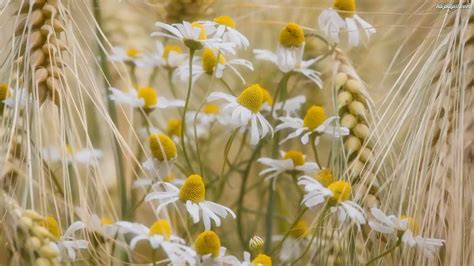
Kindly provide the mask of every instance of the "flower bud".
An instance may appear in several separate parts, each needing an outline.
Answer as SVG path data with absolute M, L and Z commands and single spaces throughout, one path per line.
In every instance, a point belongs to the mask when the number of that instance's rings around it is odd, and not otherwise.
M 371 153 L 371 150 L 366 147 L 362 147 L 359 153 L 360 155 L 359 159 L 364 162 L 367 162 L 369 157 L 370 157 Z
M 252 237 L 249 242 L 249 248 L 252 253 L 257 254 L 261 253 L 263 250 L 265 242 L 264 241 L 262 238 L 256 235 Z
M 50 261 L 48 259 L 40 257 L 41 258 L 37 258 L 34 263 L 34 266 L 48 266 L 52 265 Z
M 31 229 L 32 234 L 40 238 L 49 238 L 54 239 L 54 237 L 45 227 L 38 225 L 33 225 L 33 226 Z

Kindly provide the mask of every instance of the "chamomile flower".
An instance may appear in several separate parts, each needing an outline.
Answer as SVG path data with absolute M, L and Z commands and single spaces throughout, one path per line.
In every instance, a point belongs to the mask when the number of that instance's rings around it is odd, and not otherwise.
M 306 102 L 306 98 L 304 95 L 300 95 L 290 98 L 289 98 L 282 102 L 277 102 L 274 107 L 273 115 L 274 119 L 279 117 L 280 110 L 286 116 L 297 116 L 300 112 L 302 105 Z M 262 111 L 269 112 L 270 112 L 272 108 L 271 104 L 271 100 L 270 102 L 265 102 L 263 106 L 262 107 Z
M 323 134 L 329 135 L 335 138 L 338 138 L 349 134 L 349 129 L 344 127 L 334 126 L 333 123 L 337 121 L 338 117 L 334 116 L 327 118 L 324 108 L 319 106 L 313 105 L 306 112 L 304 119 L 299 119 L 301 118 L 287 116 L 278 118 L 282 122 L 274 129 L 277 131 L 288 129 L 295 130 L 279 143 L 283 143 L 289 140 L 297 137 L 301 137 L 301 141 L 303 144 L 307 144 L 311 134 L 315 134 L 316 136 L 315 140 L 317 145 L 319 141 L 319 136 Z
M 155 89 L 151 87 L 142 87 L 137 90 L 133 89 L 130 89 L 126 92 L 120 90 L 116 88 L 111 87 L 110 89 L 113 94 L 109 95 L 110 99 L 120 104 L 124 104 L 129 105 L 136 108 L 144 108 L 145 111 L 152 111 L 156 108 L 163 109 L 177 107 L 184 107 L 184 101 L 180 100 L 170 100 L 164 97 L 158 97 Z
M 161 133 L 151 134 L 148 139 L 149 147 L 150 148 L 152 157 L 146 160 L 143 164 L 143 168 L 148 171 L 155 173 L 157 173 L 159 177 L 164 177 L 168 175 L 172 167 L 173 163 L 177 157 L 177 150 L 175 142 L 168 136 Z
M 375 231 L 385 234 L 392 234 L 396 233 L 401 239 L 401 241 L 410 247 L 419 247 L 427 258 L 432 259 L 435 253 L 439 247 L 443 246 L 445 240 L 432 238 L 425 238 L 419 235 L 419 226 L 413 218 L 405 216 L 399 218 L 393 215 L 388 216 L 379 209 L 375 208 L 371 208 L 371 213 L 375 220 L 369 221 L 369 226 Z
M 11 108 L 13 108 L 17 107 L 20 109 L 24 108 L 28 103 L 32 101 L 32 95 L 26 90 L 22 88 L 13 89 L 9 88 L 5 93 L 4 97 L 5 97 L 2 101 L 2 103 Z
M 137 49 L 133 48 L 126 49 L 122 47 L 113 47 L 109 56 L 108 59 L 113 62 L 117 62 L 130 63 L 135 64 L 136 60 L 140 58 L 141 54 L 141 51 Z
M 238 259 L 233 256 L 229 255 L 225 256 L 226 248 L 221 246 L 220 239 L 216 233 L 212 231 L 206 230 L 198 235 L 196 239 L 194 244 L 196 252 L 200 257 L 203 266 L 220 265 L 224 264 L 229 265 L 236 265 L 239 263 Z
M 360 41 L 359 29 L 363 30 L 367 38 L 370 39 L 371 35 L 375 34 L 376 30 L 373 26 L 356 14 L 355 10 L 356 8 L 355 0 L 335 0 L 332 8 L 324 10 L 320 15 L 318 20 L 320 29 L 334 42 L 338 43 L 341 31 L 345 29 L 348 33 L 348 44 L 351 48 L 359 45 Z
M 203 22 L 204 25 L 207 26 L 209 33 L 219 38 L 220 38 L 226 42 L 234 43 L 237 48 L 246 48 L 249 46 L 249 42 L 247 38 L 243 34 L 236 30 L 236 23 L 231 17 L 227 16 L 220 16 L 215 18 L 211 21 Z
M 155 41 L 155 49 L 152 53 L 146 54 L 135 61 L 137 66 L 145 68 L 152 67 L 163 67 L 171 69 L 175 69 L 186 61 L 187 55 L 183 53 L 181 48 L 179 46 L 170 44 L 164 46 L 161 41 Z
M 45 161 L 52 162 L 60 162 L 66 158 L 66 162 L 70 163 L 74 162 L 87 165 L 92 164 L 102 157 L 102 151 L 98 150 L 99 149 L 84 148 L 76 150 L 72 148 L 67 144 L 64 149 L 60 149 L 56 147 L 51 147 L 43 149 L 42 156 Z
M 275 185 L 277 176 L 284 172 L 293 172 L 297 173 L 301 172 L 305 174 L 311 173 L 320 168 L 316 163 L 312 162 L 305 162 L 305 155 L 299 151 L 295 150 L 290 150 L 285 152 L 283 151 L 280 152 L 281 156 L 281 159 L 274 159 L 265 157 L 258 159 L 258 162 L 268 167 L 261 171 L 258 175 L 266 175 L 265 180 L 269 180 L 273 179 L 273 183 L 275 187 Z
M 202 22 L 195 22 L 191 23 L 184 21 L 183 23 L 169 24 L 164 23 L 160 22 L 155 23 L 155 26 L 168 32 L 153 32 L 150 36 L 158 36 L 170 38 L 178 40 L 183 42 L 183 44 L 192 50 L 199 50 L 205 47 L 213 48 L 219 50 L 223 53 L 235 54 L 235 44 L 229 42 L 225 42 L 219 38 L 209 38 L 205 27 Z
M 268 61 L 274 64 L 284 73 L 294 72 L 302 74 L 316 84 L 320 88 L 322 89 L 322 81 L 320 77 L 320 72 L 311 69 L 311 66 L 317 62 L 320 58 L 315 58 L 308 60 L 303 60 L 303 58 L 305 39 L 303 29 L 297 23 L 290 23 L 281 31 L 280 38 L 280 43 L 277 47 L 276 52 L 263 49 L 254 49 L 253 51 L 257 59 L 260 60 Z
M 150 193 L 146 196 L 145 201 L 160 200 L 160 203 L 157 207 L 157 212 L 167 205 L 173 202 L 180 201 L 185 205 L 188 212 L 191 216 L 194 223 L 198 223 L 202 219 L 205 229 L 208 230 L 211 228 L 211 219 L 217 227 L 221 225 L 221 218 L 226 218 L 228 213 L 235 219 L 235 214 L 231 209 L 213 202 L 205 200 L 205 193 L 206 191 L 204 183 L 201 176 L 195 174 L 188 177 L 180 188 L 177 187 L 169 183 L 159 183 L 164 187 L 165 191 L 163 192 L 154 192 Z
M 237 97 L 221 92 L 212 92 L 206 100 L 211 101 L 223 99 L 228 102 L 223 107 L 223 112 L 231 114 L 231 120 L 236 127 L 250 127 L 251 136 L 250 143 L 254 145 L 271 132 L 273 136 L 273 129 L 268 121 L 263 116 L 260 112 L 263 102 L 264 96 L 260 85 L 255 84 L 243 90 L 241 94 Z
M 195 261 L 195 251 L 183 244 L 186 242 L 177 236 L 172 235 L 172 230 L 168 221 L 163 219 L 158 219 L 148 228 L 147 226 L 137 223 L 132 223 L 124 221 L 117 222 L 118 226 L 124 229 L 124 233 L 130 233 L 134 235 L 129 244 L 132 250 L 136 248 L 137 244 L 141 241 L 147 241 L 152 249 L 156 250 L 162 248 L 173 265 L 180 265 L 186 263 L 193 265 Z
M 223 54 L 218 52 L 216 49 L 208 48 L 204 48 L 202 51 L 202 55 L 193 60 L 192 73 L 193 82 L 197 81 L 199 78 L 205 74 L 207 74 L 211 76 L 214 75 L 218 78 L 222 78 L 225 69 L 229 69 L 242 80 L 243 84 L 245 80 L 236 67 L 243 67 L 253 71 L 252 63 L 246 60 L 242 59 L 234 59 L 226 60 Z M 189 79 L 189 65 L 184 64 L 177 69 L 177 75 L 179 76 L 180 80 L 185 81 Z
M 338 214 L 338 218 L 341 223 L 347 219 L 347 216 L 356 223 L 357 227 L 360 227 L 360 224 L 365 224 L 366 221 L 364 212 L 358 204 L 349 200 L 351 193 L 351 185 L 347 182 L 341 180 L 332 182 L 326 187 L 313 177 L 307 176 L 303 176 L 299 178 L 298 184 L 303 186 L 306 193 L 302 201 L 308 208 L 313 208 L 325 202 L 331 206 L 331 212 Z
M 309 229 L 308 225 L 303 219 L 299 219 L 292 228 L 289 229 L 288 237 L 284 241 L 280 250 L 279 258 L 283 262 L 298 258 L 301 254 L 303 250 L 307 247 L 309 241 L 308 237 Z M 284 237 L 280 235 L 271 239 L 277 241 L 281 241 Z
M 49 242 L 49 247 L 52 249 L 57 251 L 60 255 L 61 260 L 64 261 L 65 257 L 63 256 L 63 252 L 66 251 L 67 257 L 69 260 L 74 261 L 76 260 L 76 250 L 87 249 L 89 242 L 85 240 L 77 240 L 73 237 L 75 233 L 84 229 L 86 225 L 80 221 L 73 222 L 64 233 L 65 234 L 61 234 L 61 229 L 57 220 L 53 216 L 48 216 L 46 220 L 42 224 L 57 240 Z
M 303 60 L 303 54 L 298 54 L 297 51 L 289 50 L 279 47 L 275 53 L 271 51 L 262 49 L 255 49 L 253 50 L 257 59 L 260 60 L 268 61 L 274 64 L 284 73 L 294 72 L 302 74 L 316 84 L 320 88 L 322 89 L 322 81 L 320 77 L 320 72 L 314 70 L 310 67 L 317 62 L 320 58 L 315 58 L 308 60 Z

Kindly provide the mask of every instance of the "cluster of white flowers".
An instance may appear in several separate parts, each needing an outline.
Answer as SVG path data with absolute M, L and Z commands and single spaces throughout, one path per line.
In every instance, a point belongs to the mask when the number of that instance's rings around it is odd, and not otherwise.
M 368 222 L 373 231 L 396 236 L 409 247 L 418 246 L 429 257 L 433 257 L 436 247 L 442 246 L 443 240 L 420 237 L 410 218 L 387 216 L 378 209 L 371 209 L 373 220 L 369 219 L 361 206 L 351 199 L 351 185 L 347 180 L 335 179 L 331 170 L 323 167 L 318 161 L 316 150 L 321 137 L 325 135 L 338 139 L 349 134 L 350 130 L 340 126 L 338 116 L 327 116 L 324 108 L 309 102 L 305 96 L 299 95 L 288 98 L 286 84 L 292 75 L 301 74 L 319 89 L 323 89 L 321 73 L 314 69 L 319 61 L 324 60 L 324 56 L 304 60 L 305 36 L 303 27 L 293 22 L 288 23 L 281 31 L 275 52 L 262 49 L 253 50 L 256 59 L 273 63 L 283 76 L 274 97 L 259 83 L 245 86 L 237 96 L 225 80 L 226 72 L 235 75 L 245 84 L 246 80 L 239 70 L 254 71 L 254 66 L 250 61 L 237 57 L 239 49 L 249 48 L 249 42 L 243 34 L 236 30 L 236 24 L 230 17 L 222 16 L 210 21 L 184 22 L 169 25 L 161 22 L 155 24 L 161 30 L 151 34 L 155 37 L 164 37 L 179 43 L 165 45 L 160 41 L 156 41 L 155 50 L 147 53 L 134 49 L 114 48 L 108 60 L 115 62 L 121 62 L 133 68 L 145 68 L 164 69 L 170 74 L 170 83 L 188 81 L 189 90 L 187 100 L 182 100 L 174 93 L 174 100 L 158 95 L 157 90 L 149 86 L 130 88 L 126 91 L 111 87 L 109 98 L 118 104 L 127 105 L 143 112 L 148 119 L 155 109 L 167 109 L 184 113 L 181 119 L 170 120 L 167 130 L 154 128 L 147 124 L 144 132 L 147 136 L 150 154 L 142 166 L 146 173 L 145 177 L 134 180 L 134 189 L 147 189 L 143 201 L 154 204 L 157 217 L 167 217 L 170 204 L 175 208 L 184 209 L 194 224 L 202 223 L 204 231 L 197 237 L 193 245 L 174 234 L 169 220 L 159 218 L 149 227 L 143 224 L 126 221 L 111 222 L 94 215 L 85 222 L 76 222 L 54 243 L 59 250 L 66 249 L 69 259 L 75 260 L 75 250 L 88 248 L 87 240 L 72 240 L 72 233 L 86 229 L 127 243 L 131 250 L 137 249 L 139 243 L 146 242 L 154 250 L 162 249 L 172 265 L 210 265 L 219 264 L 242 265 L 271 265 L 271 257 L 259 252 L 252 261 L 250 253 L 245 252 L 242 261 L 226 253 L 226 247 L 221 247 L 219 236 L 211 230 L 222 225 L 222 220 L 229 217 L 236 218 L 234 211 L 230 208 L 206 199 L 206 176 L 193 171 L 184 178 L 173 179 L 173 165 L 177 163 L 178 152 L 177 143 L 186 157 L 186 146 L 197 144 L 195 140 L 189 140 L 189 136 L 197 135 L 195 139 L 208 139 L 215 123 L 231 129 L 236 133 L 249 134 L 252 148 L 277 134 L 287 133 L 286 137 L 275 142 L 281 144 L 299 138 L 302 145 L 310 145 L 315 151 L 315 162 L 308 161 L 304 153 L 293 149 L 280 152 L 280 157 L 262 157 L 255 160 L 266 168 L 259 173 L 276 188 L 278 179 L 286 174 L 294 178 L 295 184 L 303 188 L 301 205 L 314 210 L 322 206 L 317 219 L 321 221 L 334 213 L 341 225 L 347 221 L 359 228 Z M 348 44 L 356 47 L 360 42 L 357 24 L 363 29 L 367 37 L 375 33 L 375 29 L 356 14 L 354 1 L 336 1 L 333 8 L 323 11 L 319 18 L 320 29 L 334 42 L 338 42 L 343 29 L 348 30 Z M 280 261 L 285 262 L 300 256 L 304 246 L 312 244 L 307 236 L 309 230 L 304 220 L 298 220 L 291 229 L 289 237 L 276 237 L 273 241 L 281 241 Z M 187 111 L 191 88 L 207 76 L 218 79 L 229 92 L 213 91 L 206 98 L 206 104 L 198 111 Z M 101 151 L 94 149 L 81 149 L 77 150 L 48 148 L 43 151 L 43 157 L 48 161 L 58 161 L 66 155 L 67 161 L 88 164 L 93 163 L 101 157 Z M 300 116 L 303 105 L 308 105 L 304 116 Z M 192 128 L 186 128 L 184 124 L 193 124 Z

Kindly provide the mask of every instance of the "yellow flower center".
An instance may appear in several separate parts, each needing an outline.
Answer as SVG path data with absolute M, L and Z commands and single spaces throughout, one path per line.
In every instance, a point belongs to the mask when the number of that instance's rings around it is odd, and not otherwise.
M 198 38 L 199 40 L 203 40 L 207 39 L 207 35 L 204 25 L 200 24 L 202 23 L 197 22 L 193 22 L 191 25 L 195 28 L 201 29 L 200 30 L 199 36 Z
M 292 150 L 288 151 L 284 154 L 283 159 L 284 160 L 291 159 L 294 165 L 295 166 L 299 166 L 304 165 L 305 161 L 303 153 L 300 152 L 295 150 Z
M 162 236 L 166 238 L 164 239 L 169 239 L 171 235 L 171 228 L 170 223 L 166 220 L 162 219 L 158 219 L 160 220 L 155 221 L 150 228 L 149 233 L 150 236 L 156 235 L 160 235 Z
M 307 236 L 308 232 L 308 226 L 306 222 L 302 219 L 299 219 L 296 224 L 290 229 L 290 233 L 289 233 L 292 237 L 297 239 L 298 238 Z
M 214 49 L 208 48 L 204 48 L 202 54 L 202 66 L 205 72 L 209 74 L 212 74 L 216 66 L 217 60 L 217 55 L 219 55 L 219 64 L 225 64 L 226 60 L 222 54 L 215 53 Z
M 269 91 L 266 89 L 262 87 L 261 88 L 263 96 L 263 103 L 267 103 L 271 106 L 273 103 L 273 99 Z
M 181 119 L 177 118 L 173 118 L 175 119 L 169 119 L 167 125 L 167 131 L 168 135 L 173 136 L 179 136 L 181 135 L 182 127 L 182 123 Z
M 198 254 L 202 256 L 204 255 L 211 254 L 213 258 L 219 256 L 221 244 L 220 243 L 220 239 L 218 235 L 214 232 L 212 231 L 205 231 L 198 235 L 198 236 L 195 241 L 195 249 Z
M 402 220 L 407 220 L 408 222 L 408 229 L 412 231 L 413 234 L 418 234 L 420 227 L 416 221 L 411 217 L 404 215 L 399 218 Z
M 176 179 L 177 178 L 173 175 L 168 175 L 163 178 L 163 182 L 170 182 Z
M 339 12 L 340 15 L 345 18 L 346 17 L 352 17 L 355 13 L 356 4 L 355 6 L 355 0 L 335 0 L 334 5 L 334 9 L 335 9 L 343 12 Z
M 236 24 L 234 20 L 228 16 L 221 16 L 214 18 L 213 22 L 214 21 L 216 23 L 227 26 L 232 28 L 236 28 Z
M 70 155 L 71 154 L 73 153 L 73 149 L 70 144 L 66 144 L 65 149 L 66 154 Z
M 333 171 L 327 168 L 319 171 L 315 174 L 314 178 L 320 183 L 324 186 L 327 187 L 332 183 L 334 182 Z
M 10 96 L 10 90 L 8 86 L 8 84 L 0 84 L 0 101 L 2 101 L 6 99 L 6 98 Z
M 268 256 L 264 254 L 258 254 L 252 262 L 252 265 L 256 266 L 259 265 L 268 266 L 272 266 L 272 262 L 271 257 Z
M 144 108 L 147 109 L 148 109 L 157 104 L 157 94 L 155 90 L 151 87 L 141 87 L 138 91 L 138 97 L 144 100 Z
M 324 108 L 319 106 L 313 105 L 307 111 L 304 118 L 304 126 L 308 128 L 308 129 L 312 131 L 313 130 L 320 126 L 326 120 L 327 116 L 326 116 Z
M 151 152 L 154 158 L 155 158 L 160 161 L 167 161 L 173 159 L 177 157 L 177 151 L 175 143 L 168 136 L 164 134 L 152 134 L 149 138 L 149 144 Z
M 260 109 L 263 103 L 263 94 L 261 86 L 258 84 L 254 84 L 247 88 L 238 96 L 237 101 L 239 104 L 245 107 L 250 110 L 254 113 L 257 113 Z
M 112 219 L 107 217 L 103 217 L 101 220 L 101 224 L 104 225 L 110 225 L 114 223 Z
M 328 187 L 328 188 L 333 194 L 331 198 L 334 204 L 335 203 L 339 203 L 348 200 L 350 196 L 351 190 L 351 186 L 348 182 L 342 181 L 338 181 L 331 183 Z
M 289 22 L 281 31 L 279 40 L 282 45 L 286 47 L 299 47 L 303 45 L 305 41 L 304 31 L 303 31 L 302 27 L 298 24 L 293 22 Z
M 131 48 L 129 50 L 128 48 L 126 52 L 129 57 L 134 58 L 134 59 L 139 57 L 140 53 L 141 52 L 137 49 Z
M 60 238 L 61 234 L 61 230 L 58 222 L 55 218 L 51 216 L 47 216 L 45 221 L 40 221 L 39 224 L 48 230 L 55 238 L 57 240 Z
M 220 108 L 220 106 L 216 104 L 207 104 L 203 107 L 202 111 L 207 114 L 217 114 L 219 112 Z
M 180 47 L 175 45 L 166 45 L 164 48 L 162 56 L 166 59 L 168 58 L 170 53 L 173 52 L 178 53 L 178 54 L 182 53 L 182 51 Z
M 195 203 L 197 203 L 201 202 L 205 200 L 205 186 L 201 176 L 197 175 L 191 175 L 186 179 L 184 183 L 181 187 L 179 191 L 179 197 L 181 201 L 185 202 L 189 200 Z

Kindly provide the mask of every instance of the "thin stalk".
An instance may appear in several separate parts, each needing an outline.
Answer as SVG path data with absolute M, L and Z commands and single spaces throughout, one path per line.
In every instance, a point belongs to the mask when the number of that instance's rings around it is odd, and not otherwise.
M 126 179 L 124 171 L 123 160 L 122 156 L 119 153 L 119 143 L 116 136 L 114 134 L 114 141 L 113 145 L 115 161 L 118 163 L 115 163 L 118 180 L 120 182 L 117 182 L 118 189 L 121 199 L 121 215 L 123 220 L 128 219 L 128 204 L 126 183 Z M 99 0 L 93 0 L 94 17 L 97 22 L 97 31 L 99 51 L 100 65 L 104 75 L 104 84 L 108 84 L 108 80 L 110 80 L 110 72 L 108 68 L 107 61 L 107 57 L 104 51 L 101 47 L 101 43 L 104 43 L 104 39 L 101 31 L 102 25 L 102 19 L 100 7 Z M 116 126 L 117 124 L 117 113 L 115 105 L 113 101 L 108 97 L 106 97 L 108 109 L 111 119 Z
M 186 162 L 190 168 L 193 173 L 194 171 L 190 162 L 187 152 L 184 138 L 186 130 L 186 115 L 189 103 L 192 87 L 192 67 L 193 59 L 195 51 L 194 49 L 190 49 L 189 68 L 189 72 L 188 89 L 185 104 L 183 113 L 182 118 L 181 142 L 183 148 L 183 152 Z
M 402 238 L 399 238 L 396 244 L 382 253 L 371 259 L 366 263 L 365 264 L 366 266 L 371 264 L 378 260 L 387 255 L 393 251 L 400 246 L 402 242 L 401 239 Z
M 315 142 L 315 138 L 314 133 L 313 133 L 310 138 L 311 146 L 314 154 L 315 160 L 319 167 L 322 167 L 322 165 L 319 159 L 319 158 L 316 145 Z
M 239 198 L 237 204 L 237 228 L 242 247 L 245 247 L 247 241 L 244 236 L 242 219 L 243 205 L 244 196 L 246 191 L 246 187 L 251 168 L 252 164 L 255 160 L 260 150 L 263 145 L 263 141 L 262 141 L 257 144 L 257 146 L 253 152 L 244 172 L 242 181 L 240 189 Z
M 222 77 L 220 80 L 221 82 L 224 86 L 229 92 L 231 95 L 235 96 L 235 94 L 232 89 L 228 84 Z

